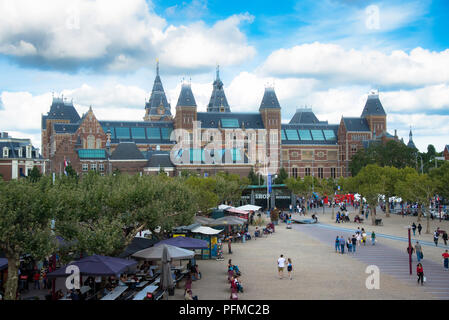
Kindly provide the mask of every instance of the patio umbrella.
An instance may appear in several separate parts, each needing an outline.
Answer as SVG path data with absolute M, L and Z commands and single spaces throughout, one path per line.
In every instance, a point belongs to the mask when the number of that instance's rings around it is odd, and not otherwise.
M 194 257 L 195 253 L 192 251 L 180 248 L 175 246 L 169 245 L 161 245 L 159 246 L 155 246 L 139 251 L 132 255 L 132 257 L 138 258 L 146 260 L 162 260 L 162 255 L 164 247 L 167 247 L 168 253 L 169 258 L 173 260 L 189 259 Z
M 135 237 L 132 241 L 118 257 L 121 258 L 126 258 L 139 251 L 150 247 L 157 243 L 157 240 L 139 237 Z
M 66 268 L 71 265 L 77 266 L 80 270 L 80 275 L 95 276 L 108 276 L 117 275 L 138 264 L 135 260 L 130 260 L 112 257 L 96 255 L 92 255 L 73 262 L 55 271 L 48 274 L 48 278 L 57 277 L 67 277 Z
M 207 249 L 208 245 L 207 241 L 199 239 L 192 238 L 188 237 L 181 236 L 177 237 L 171 238 L 161 241 L 154 245 L 157 246 L 165 244 L 175 246 L 180 248 L 189 249 Z
M 169 253 L 167 245 L 163 245 L 162 258 L 162 264 L 161 281 L 161 285 L 163 290 L 165 291 L 169 289 L 169 288 L 173 288 L 173 279 L 171 273 L 170 260 Z

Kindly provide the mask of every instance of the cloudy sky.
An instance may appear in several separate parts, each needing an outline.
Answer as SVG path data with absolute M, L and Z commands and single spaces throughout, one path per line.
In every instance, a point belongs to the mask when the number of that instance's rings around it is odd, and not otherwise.
M 380 89 L 380 98 L 388 116 L 388 132 L 394 133 L 395 128 L 407 143 L 410 125 L 413 129 L 415 145 L 423 152 L 432 143 L 439 152 L 449 141 L 449 9 L 449 2 L 445 0 L 398 1 L 338 0 L 273 1 L 251 0 L 188 0 L 184 1 L 164 0 L 0 0 L 0 130 L 17 137 L 29 137 L 40 148 L 41 115 L 49 111 L 53 93 L 72 99 L 80 115 L 91 105 L 100 120 L 143 120 L 145 99 L 149 98 L 155 75 L 156 58 L 160 61 L 161 78 L 174 112 L 182 81 L 190 81 L 200 111 L 205 111 L 211 92 L 217 63 L 232 111 L 258 112 L 265 85 L 274 85 L 281 104 L 283 121 L 288 122 L 298 107 L 311 106 L 319 118 L 337 124 L 343 116 L 360 116 L 370 89 Z

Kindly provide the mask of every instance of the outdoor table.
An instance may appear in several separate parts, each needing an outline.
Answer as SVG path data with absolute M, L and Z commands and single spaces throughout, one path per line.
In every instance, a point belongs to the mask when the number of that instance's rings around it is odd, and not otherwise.
M 137 293 L 133 300 L 142 300 L 146 297 L 147 293 L 149 293 L 153 294 L 159 287 L 154 285 L 150 285 L 146 287 L 141 291 Z
M 102 298 L 101 300 L 114 300 L 118 298 L 122 293 L 128 289 L 128 287 L 126 286 L 117 286 L 112 292 Z
M 144 281 L 139 283 L 135 286 L 138 288 L 144 287 L 147 283 L 148 284 L 149 281 Z

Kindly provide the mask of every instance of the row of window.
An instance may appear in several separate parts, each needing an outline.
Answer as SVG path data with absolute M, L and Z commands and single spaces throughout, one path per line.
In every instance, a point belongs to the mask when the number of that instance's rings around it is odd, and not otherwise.
M 85 172 L 89 171 L 89 164 L 87 163 L 83 163 L 82 166 L 82 171 Z M 92 163 L 91 165 L 90 163 L 90 170 L 97 171 L 97 165 L 96 163 Z M 103 172 L 104 172 L 104 165 L 105 164 L 101 163 L 99 164 L 98 165 L 98 171 Z
M 286 130 L 281 130 L 282 140 L 297 141 L 301 140 L 304 141 L 336 141 L 336 136 L 334 130 L 304 130 L 288 129 L 284 129 Z
M 293 167 L 291 172 L 291 176 L 295 178 L 298 178 L 298 169 L 297 167 Z M 324 179 L 324 168 L 317 168 L 318 170 L 318 178 L 322 179 L 323 177 Z M 336 168 L 330 168 L 331 170 L 331 178 L 335 179 L 336 177 Z M 305 176 L 311 176 L 311 168 L 307 167 L 306 169 L 305 167 Z
M 36 152 L 34 151 L 32 151 L 31 146 L 28 146 L 24 148 L 22 147 L 20 147 L 16 149 L 16 156 L 19 158 L 23 158 L 25 155 L 27 159 L 28 158 L 36 157 Z M 11 156 L 11 151 L 8 147 L 4 147 L 3 150 L 3 158 L 7 158 Z
M 104 131 L 107 132 L 109 128 L 111 135 L 111 139 L 140 139 L 159 140 L 163 139 L 164 140 L 169 140 L 172 132 L 172 128 L 161 128 L 149 127 L 145 128 L 141 127 L 132 127 L 134 128 L 126 127 L 103 127 Z

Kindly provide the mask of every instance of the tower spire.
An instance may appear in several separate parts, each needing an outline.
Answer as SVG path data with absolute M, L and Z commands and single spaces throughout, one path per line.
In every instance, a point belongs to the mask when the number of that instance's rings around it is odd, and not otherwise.
M 159 76 L 159 59 L 157 57 L 156 61 L 157 63 L 156 70 L 157 76 Z
M 217 64 L 216 71 L 216 80 L 219 80 L 220 78 L 219 74 L 220 68 L 219 64 Z

